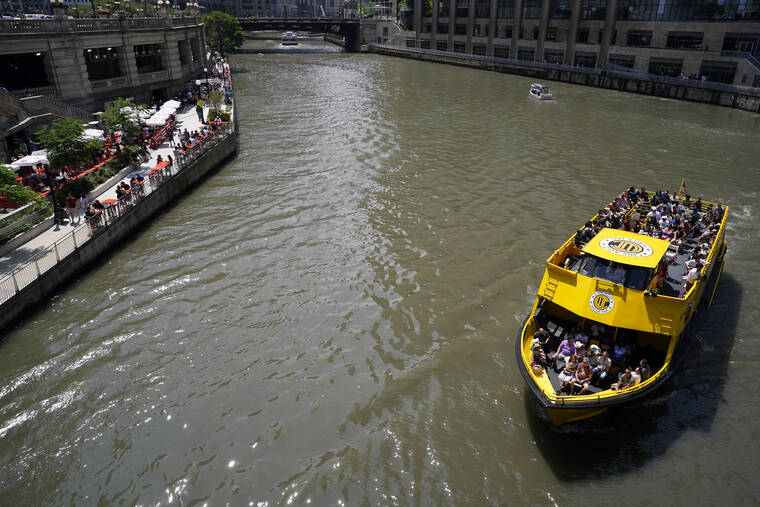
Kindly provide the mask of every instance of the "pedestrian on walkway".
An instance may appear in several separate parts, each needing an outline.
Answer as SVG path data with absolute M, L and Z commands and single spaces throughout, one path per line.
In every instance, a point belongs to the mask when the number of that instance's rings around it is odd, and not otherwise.
M 70 222 L 73 226 L 74 218 L 75 213 L 79 219 L 79 214 L 77 210 L 77 202 L 75 197 L 70 193 L 65 198 L 67 212 L 70 219 Z
M 199 100 L 197 104 L 196 102 L 196 112 L 198 116 L 200 123 L 203 123 L 204 119 L 203 117 L 204 115 L 204 109 L 202 104 L 201 104 Z
M 89 205 L 89 203 L 85 195 L 83 193 L 77 201 L 77 210 L 80 216 L 84 217 L 87 209 Z

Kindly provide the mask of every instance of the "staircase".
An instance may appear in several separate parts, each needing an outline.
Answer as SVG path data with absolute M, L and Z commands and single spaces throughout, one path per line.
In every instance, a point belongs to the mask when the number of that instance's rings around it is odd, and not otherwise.
M 37 96 L 21 98 L 19 101 L 24 109 L 29 113 L 35 116 L 48 113 L 60 117 L 68 117 L 77 119 L 85 123 L 93 121 L 94 117 L 92 114 L 82 109 L 62 101 L 50 95 L 39 95 Z

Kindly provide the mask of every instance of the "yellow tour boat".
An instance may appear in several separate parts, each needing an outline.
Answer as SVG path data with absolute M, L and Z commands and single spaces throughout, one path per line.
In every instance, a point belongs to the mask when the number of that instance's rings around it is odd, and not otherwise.
M 612 407 L 633 403 L 657 389 L 674 373 L 690 346 L 689 324 L 698 308 L 710 306 L 719 280 L 726 250 L 725 231 L 727 209 L 719 203 L 690 199 L 682 182 L 681 192 L 674 194 L 659 191 L 653 194 L 632 187 L 609 204 L 550 256 L 533 307 L 516 340 L 516 354 L 520 373 L 555 425 L 581 420 L 597 415 Z

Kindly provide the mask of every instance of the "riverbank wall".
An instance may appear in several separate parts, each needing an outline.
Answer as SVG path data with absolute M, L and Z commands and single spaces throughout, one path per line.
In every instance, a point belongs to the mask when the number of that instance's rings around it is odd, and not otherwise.
M 555 81 L 674 99 L 705 103 L 760 113 L 760 88 L 741 87 L 706 81 L 686 80 L 640 73 L 618 67 L 612 68 L 592 68 L 487 57 L 483 56 L 376 44 L 371 44 L 368 51 L 379 54 L 466 67 L 531 77 L 538 81 Z
M 106 226 L 96 230 L 81 244 L 75 245 L 75 249 L 44 272 L 38 272 L 37 277 L 0 305 L 0 337 L 6 334 L 12 325 L 25 317 L 62 287 L 70 283 L 77 275 L 127 241 L 145 225 L 149 218 L 187 193 L 202 178 L 237 151 L 237 130 L 235 127 L 230 133 L 166 180 L 152 192 L 148 194 Z

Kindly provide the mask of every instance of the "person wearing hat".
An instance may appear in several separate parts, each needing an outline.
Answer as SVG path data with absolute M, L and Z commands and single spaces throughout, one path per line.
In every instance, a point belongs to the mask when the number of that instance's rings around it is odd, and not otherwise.
M 547 361 L 546 356 L 542 348 L 540 343 L 534 343 L 532 347 L 531 366 L 535 373 L 539 374 L 543 369 L 547 368 Z

